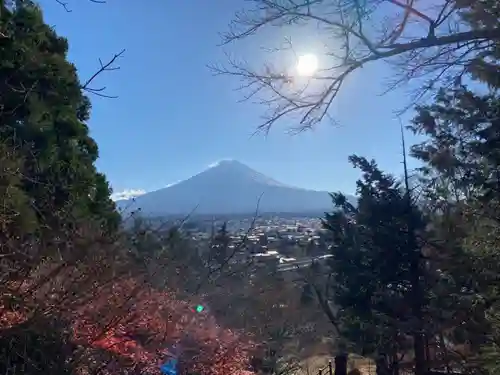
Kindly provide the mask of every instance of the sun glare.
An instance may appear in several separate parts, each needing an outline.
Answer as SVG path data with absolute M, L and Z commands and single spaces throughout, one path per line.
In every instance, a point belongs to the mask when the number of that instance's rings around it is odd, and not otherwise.
M 318 67 L 318 61 L 317 57 L 313 54 L 305 54 L 307 55 L 303 55 L 298 58 L 297 67 L 297 71 L 299 75 L 304 76 L 311 76 L 317 71 Z

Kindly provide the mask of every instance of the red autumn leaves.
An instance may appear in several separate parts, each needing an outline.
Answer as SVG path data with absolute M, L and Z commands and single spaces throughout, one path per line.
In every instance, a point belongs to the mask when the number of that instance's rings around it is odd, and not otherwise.
M 103 287 L 88 303 L 64 314 L 62 321 L 70 322 L 71 341 L 80 348 L 77 367 L 81 373 L 90 373 L 90 368 L 100 368 L 100 373 L 129 373 L 133 372 L 147 374 L 160 374 L 160 365 L 168 359 L 169 355 L 177 354 L 179 362 L 179 374 L 220 375 L 241 373 L 248 368 L 248 359 L 253 345 L 242 336 L 230 330 L 221 328 L 209 314 L 193 312 L 191 304 L 176 299 L 172 294 L 152 289 L 142 283 L 132 279 L 123 279 Z M 12 315 L 4 311 L 0 319 L 8 319 Z M 176 347 L 177 353 L 168 353 L 171 347 Z
M 194 313 L 189 303 L 178 300 L 171 294 L 150 289 L 133 280 L 125 280 L 114 284 L 101 291 L 100 297 L 79 310 L 73 325 L 74 339 L 78 343 L 109 352 L 128 359 L 148 373 L 159 373 L 159 367 L 169 356 L 168 348 L 175 346 L 178 351 L 180 373 L 197 373 L 201 375 L 214 375 L 233 374 L 248 368 L 248 353 L 251 348 L 250 343 L 234 332 L 219 327 L 211 316 L 205 313 Z

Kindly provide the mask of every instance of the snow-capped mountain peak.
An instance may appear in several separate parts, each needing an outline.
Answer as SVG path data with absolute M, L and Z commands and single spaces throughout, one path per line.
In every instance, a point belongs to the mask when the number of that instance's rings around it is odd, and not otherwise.
M 254 213 L 258 205 L 259 212 L 320 212 L 331 209 L 331 200 L 327 192 L 314 191 L 288 186 L 261 173 L 236 160 L 221 160 L 202 172 L 166 188 L 144 194 L 136 198 L 135 206 L 147 215 L 187 214 L 196 208 L 195 213 L 202 214 L 231 214 Z M 118 201 L 118 207 L 123 206 Z

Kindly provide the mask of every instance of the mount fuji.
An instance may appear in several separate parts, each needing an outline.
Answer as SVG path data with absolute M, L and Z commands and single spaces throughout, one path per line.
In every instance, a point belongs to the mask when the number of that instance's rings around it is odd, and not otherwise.
M 266 176 L 235 160 L 224 160 L 210 167 L 204 171 L 185 180 L 165 188 L 136 197 L 134 202 L 122 200 L 116 202 L 118 207 L 123 209 L 128 206 L 133 210 L 140 208 L 143 215 L 152 216 L 196 214 L 254 214 L 257 209 L 259 213 L 308 213 L 329 211 L 333 208 L 331 199 L 328 192 L 303 189 L 286 185 Z

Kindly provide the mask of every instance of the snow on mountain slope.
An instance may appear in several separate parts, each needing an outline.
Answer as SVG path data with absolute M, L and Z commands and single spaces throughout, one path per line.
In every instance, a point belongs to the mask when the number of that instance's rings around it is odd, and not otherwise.
M 139 196 L 132 205 L 132 209 L 141 208 L 143 215 L 168 215 L 187 214 L 195 210 L 195 214 L 243 214 L 255 212 L 258 204 L 259 213 L 272 212 L 280 212 L 284 213 L 326 211 L 331 210 L 332 206 L 331 200 L 327 192 L 309 190 L 288 186 L 264 175 L 237 161 L 225 160 L 190 178 L 168 187 Z M 117 201 L 118 207 L 124 207 L 131 203 L 126 201 Z

